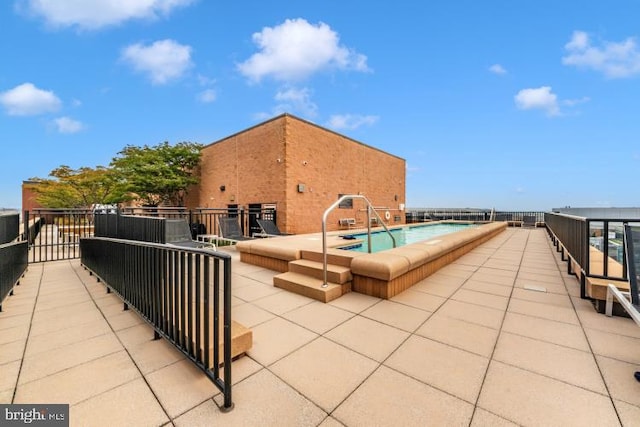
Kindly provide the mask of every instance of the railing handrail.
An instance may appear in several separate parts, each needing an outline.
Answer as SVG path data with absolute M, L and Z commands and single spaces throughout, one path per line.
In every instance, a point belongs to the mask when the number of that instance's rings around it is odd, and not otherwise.
M 328 286 L 327 277 L 327 254 L 326 231 L 326 222 L 328 214 L 337 207 L 344 201 L 348 199 L 359 199 L 364 200 L 367 205 L 367 225 L 368 247 L 369 254 L 372 247 L 371 242 L 371 212 L 372 210 L 379 222 L 392 240 L 393 248 L 396 248 L 396 243 L 395 238 L 382 220 L 369 200 L 364 195 L 343 195 L 324 212 L 322 220 L 322 233 L 323 255 L 323 282 L 322 287 L 324 288 Z
M 588 218 L 590 221 L 590 218 L 574 215 L 564 213 L 556 212 L 546 212 L 546 214 L 553 215 L 555 215 L 569 218 L 579 220 L 586 221 Z
M 640 298 L 638 292 L 638 285 L 637 276 L 638 272 L 636 270 L 635 252 L 636 248 L 633 239 L 633 228 L 628 223 L 624 223 L 624 242 L 626 254 L 626 258 L 628 278 L 631 297 L 631 301 L 634 306 L 638 306 L 640 303 Z
M 13 288 L 19 283 L 20 277 L 22 277 L 28 266 L 28 243 L 25 241 L 15 241 L 13 242 L 0 245 L 0 313 L 2 310 L 2 305 L 5 298 L 9 295 L 13 295 Z
M 126 309 L 133 308 L 154 328 L 154 338 L 164 337 L 203 371 L 223 394 L 225 403 L 220 409 L 225 413 L 233 408 L 231 391 L 232 385 L 231 372 L 232 342 L 231 323 L 231 255 L 227 253 L 193 248 L 183 248 L 157 243 L 102 237 L 80 239 L 83 266 L 88 269 L 111 290 L 115 291 L 122 299 Z

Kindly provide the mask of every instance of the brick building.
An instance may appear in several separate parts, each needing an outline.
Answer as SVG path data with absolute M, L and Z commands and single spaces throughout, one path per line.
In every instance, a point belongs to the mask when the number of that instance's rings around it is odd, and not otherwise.
M 343 194 L 361 194 L 367 197 L 387 224 L 404 224 L 405 185 L 405 160 L 354 140 L 289 114 L 284 114 L 206 146 L 202 149 L 201 183 L 190 191 L 187 202 L 188 207 L 211 207 L 276 208 L 278 226 L 283 231 L 296 234 L 320 231 L 323 212 Z M 366 226 L 366 213 L 363 201 L 355 200 L 352 207 L 336 209 L 328 218 L 328 229 L 338 229 L 340 218 L 354 218 L 359 226 Z
M 36 208 L 43 208 L 36 200 L 37 194 L 34 189 L 39 185 L 39 182 L 26 180 L 22 184 L 22 215 L 24 215 L 25 211 L 31 211 Z

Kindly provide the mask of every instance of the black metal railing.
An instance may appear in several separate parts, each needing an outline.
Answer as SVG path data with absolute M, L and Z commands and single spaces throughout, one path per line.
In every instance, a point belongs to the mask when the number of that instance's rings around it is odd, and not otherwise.
M 156 338 L 163 337 L 168 340 L 199 367 L 224 394 L 224 410 L 232 409 L 231 386 L 231 259 L 228 253 L 194 249 L 181 249 L 161 244 L 97 237 L 80 240 L 81 263 L 122 298 L 126 308 L 132 307 L 154 327 Z M 223 377 L 219 374 L 223 365 Z
M 165 243 L 165 221 L 169 218 L 163 217 L 158 217 L 127 215 L 106 214 L 96 214 L 94 218 L 95 230 L 95 236 L 148 242 L 153 243 Z
M 43 221 L 42 218 L 37 217 L 31 218 L 23 222 L 21 236 L 20 240 L 28 241 L 30 246 L 34 244 L 36 240 L 39 236 L 39 233 L 43 225 Z M 25 212 L 25 216 L 29 214 L 29 212 Z
M 26 211 L 23 218 L 24 239 L 28 241 L 30 245 L 29 258 L 30 262 L 39 262 L 55 260 L 80 258 L 79 245 L 80 238 L 94 236 L 93 212 L 89 209 L 35 209 L 31 211 Z
M 640 219 L 625 218 L 588 218 L 556 213 L 545 213 L 545 223 L 550 235 L 558 251 L 562 251 L 562 259 L 565 260 L 565 250 L 567 255 L 568 267 L 568 272 L 572 274 L 571 259 L 581 268 L 581 295 L 585 298 L 585 277 L 590 277 L 611 280 L 628 280 L 628 265 L 626 259 L 626 250 L 624 244 L 624 225 L 640 225 Z
M 405 214 L 405 219 L 407 223 L 448 220 L 477 221 L 504 221 L 517 223 L 528 222 L 541 224 L 544 222 L 545 212 L 539 211 L 496 211 L 480 209 L 449 209 L 427 208 L 425 209 L 408 209 Z
M 629 289 L 631 300 L 631 304 L 637 308 L 640 306 L 640 296 L 638 288 L 638 282 L 640 278 L 640 227 L 633 227 L 628 225 L 624 225 L 624 243 L 626 254 L 627 268 L 629 279 Z
M 2 311 L 2 304 L 7 296 L 13 294 L 14 287 L 19 284 L 19 280 L 24 274 L 27 268 L 28 260 L 28 243 L 24 241 L 0 245 L 0 311 Z
M 256 219 L 267 219 L 275 221 L 277 217 L 275 208 L 246 208 L 238 205 L 238 207 L 218 208 L 192 208 L 153 207 L 123 208 L 121 214 L 127 215 L 160 217 L 170 219 L 186 219 L 189 223 L 194 241 L 198 235 L 222 235 L 219 225 L 219 219 L 225 217 L 238 217 L 242 231 L 244 236 L 250 236 L 261 231 Z
M 589 249 L 587 252 L 587 275 L 593 277 L 618 280 L 628 280 L 626 257 L 624 242 L 624 225 L 631 225 L 636 226 L 640 225 L 640 219 L 636 218 L 632 219 L 587 218 L 588 239 Z
M 552 239 L 557 249 L 559 248 L 559 241 L 569 254 L 586 273 L 588 272 L 587 265 L 589 244 L 588 235 L 588 226 L 586 218 L 552 213 L 546 213 L 544 220 L 548 230 L 550 230 Z
M 101 230 L 102 236 L 160 243 L 164 241 L 165 233 L 161 219 L 186 219 L 189 223 L 193 241 L 200 235 L 212 235 L 221 236 L 218 218 L 231 216 L 238 217 L 244 235 L 248 236 L 261 231 L 256 219 L 276 219 L 276 212 L 274 208 L 246 209 L 242 207 L 224 208 L 197 208 L 147 207 L 145 208 L 125 208 L 115 213 L 94 212 L 89 209 L 37 209 L 26 211 L 23 220 L 22 240 L 28 240 L 30 247 L 29 256 L 30 262 L 80 258 L 79 242 L 81 238 L 94 236 L 97 227 Z M 154 220 L 139 220 L 140 217 L 151 218 Z
M 0 244 L 8 243 L 18 238 L 19 234 L 19 213 L 15 212 L 8 212 L 0 211 Z

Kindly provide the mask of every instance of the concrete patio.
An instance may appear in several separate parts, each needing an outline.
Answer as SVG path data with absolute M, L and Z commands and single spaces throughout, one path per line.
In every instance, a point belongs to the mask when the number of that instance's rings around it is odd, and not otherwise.
M 588 301 L 580 299 L 577 279 L 566 274 L 566 266 L 542 229 L 511 228 L 389 301 L 350 292 L 327 305 L 271 286 L 275 272 L 241 262 L 233 248 L 233 318 L 253 330 L 253 349 L 233 363 L 233 411 L 223 414 L 218 408 L 221 395 L 209 379 L 163 339 L 154 342 L 152 329 L 132 311 L 123 311 L 122 302 L 85 271 L 78 260 L 32 264 L 13 296 L 7 298 L 0 314 L 0 403 L 69 403 L 72 426 L 213 426 L 374 426 L 470 425 L 475 426 L 597 426 L 640 425 L 640 385 L 632 376 L 640 366 L 640 329 L 630 319 L 598 315 Z

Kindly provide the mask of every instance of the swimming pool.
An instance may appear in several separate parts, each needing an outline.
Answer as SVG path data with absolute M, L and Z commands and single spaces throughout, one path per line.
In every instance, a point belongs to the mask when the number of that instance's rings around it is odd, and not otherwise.
M 428 240 L 435 237 L 456 232 L 462 230 L 477 227 L 479 224 L 467 223 L 438 223 L 431 224 L 398 228 L 390 230 L 396 241 L 396 247 L 400 247 L 409 244 Z M 393 248 L 392 240 L 385 231 L 377 231 L 371 233 L 372 253 L 374 253 Z M 358 240 L 363 240 L 353 245 L 349 245 L 339 248 L 342 249 L 368 253 L 368 242 L 366 232 L 357 234 L 349 235 Z

